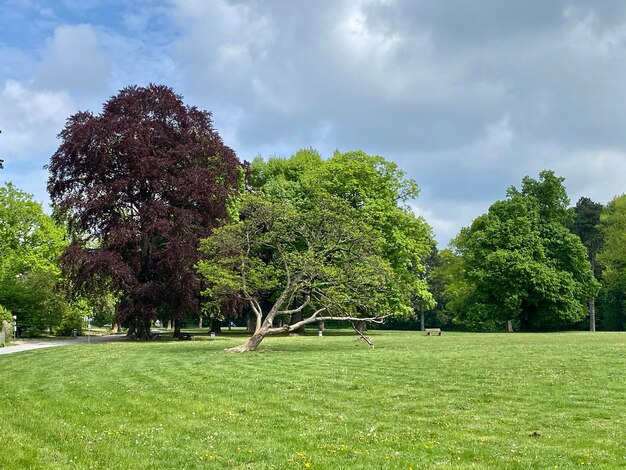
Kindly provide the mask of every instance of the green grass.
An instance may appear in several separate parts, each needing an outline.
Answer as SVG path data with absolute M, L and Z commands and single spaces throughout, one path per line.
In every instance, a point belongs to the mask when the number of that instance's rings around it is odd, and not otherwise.
M 316 469 L 519 468 L 626 468 L 626 334 L 446 334 L 441 337 L 428 337 L 415 332 L 370 332 L 377 348 L 372 350 L 352 335 L 267 339 L 256 354 L 224 354 L 223 348 L 241 343 L 242 336 L 179 342 L 86 344 L 0 356 L 0 468 L 101 468 L 105 469 L 236 468 Z

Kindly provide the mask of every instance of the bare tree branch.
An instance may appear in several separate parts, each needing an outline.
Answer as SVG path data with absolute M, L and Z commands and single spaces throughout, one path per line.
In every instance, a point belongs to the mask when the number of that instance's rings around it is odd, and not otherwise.
M 317 316 L 328 308 L 324 307 L 319 309 L 311 316 L 299 322 L 289 325 L 285 325 L 281 327 L 271 328 L 268 333 L 271 335 L 290 332 L 312 323 L 322 321 L 362 321 L 372 323 L 382 324 L 390 315 L 386 315 L 378 317 L 363 318 L 346 316 Z
M 367 336 L 363 335 L 355 325 L 354 322 L 351 321 L 350 323 L 355 332 L 372 348 L 374 348 L 374 346 L 370 339 Z
M 300 312 L 309 304 L 310 300 L 310 295 L 308 294 L 307 293 L 305 301 L 298 307 L 294 309 L 290 310 L 285 310 L 279 311 L 278 310 L 277 315 L 289 315 Z

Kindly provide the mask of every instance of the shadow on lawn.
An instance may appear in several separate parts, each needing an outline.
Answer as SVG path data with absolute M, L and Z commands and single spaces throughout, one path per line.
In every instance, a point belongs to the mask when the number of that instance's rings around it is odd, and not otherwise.
M 343 329 L 326 329 L 318 341 L 297 342 L 298 338 L 318 338 L 318 331 L 312 329 L 299 336 L 291 336 L 284 334 L 268 336 L 266 340 L 276 338 L 293 339 L 291 341 L 280 344 L 263 342 L 255 353 L 267 353 L 272 352 L 295 353 L 328 349 L 328 344 L 324 342 L 324 338 L 330 338 L 351 337 L 355 339 L 354 343 L 336 343 L 332 349 L 351 349 L 356 346 L 370 349 L 368 345 L 351 330 Z M 162 332 L 152 343 L 196 343 L 198 347 L 206 348 L 207 343 L 211 343 L 219 351 L 245 342 L 252 335 L 243 329 L 223 332 L 212 337 L 206 329 L 184 329 L 181 334 L 192 335 L 192 340 L 175 338 L 171 331 Z M 372 333 L 375 337 L 379 331 L 366 332 L 367 336 Z M 230 340 L 237 340 L 234 345 Z

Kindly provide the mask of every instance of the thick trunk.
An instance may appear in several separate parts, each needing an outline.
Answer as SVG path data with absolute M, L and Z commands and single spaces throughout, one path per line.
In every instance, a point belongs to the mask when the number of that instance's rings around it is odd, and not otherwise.
M 221 322 L 218 320 L 212 319 L 211 322 L 210 331 L 214 332 L 217 334 L 222 334 L 221 326 Z
M 172 329 L 172 321 L 173 320 L 169 319 L 167 325 L 167 329 L 170 330 Z
M 137 340 L 152 340 L 151 327 L 151 323 L 150 319 L 142 318 L 136 318 L 131 322 L 128 330 L 127 337 Z
M 318 324 L 318 331 L 323 332 L 325 328 L 324 321 L 320 321 Z
M 292 325 L 299 322 L 303 320 L 303 317 L 302 312 L 297 312 L 292 315 L 291 319 L 291 323 Z M 290 332 L 290 336 L 298 336 L 304 334 L 305 328 L 303 327 Z
M 356 329 L 357 329 L 359 333 L 363 334 L 367 329 L 367 322 L 363 321 L 359 321 L 357 324 Z
M 265 329 L 261 329 L 256 333 L 248 339 L 248 341 L 240 346 L 228 349 L 225 351 L 232 352 L 246 352 L 255 351 L 259 345 L 265 337 L 267 333 Z
M 421 331 L 425 331 L 425 323 L 424 312 L 423 308 L 420 308 L 420 329 Z
M 174 322 L 174 330 L 173 337 L 177 338 L 180 336 L 181 330 L 181 321 L 177 319 L 175 319 Z
M 595 298 L 594 300 L 593 298 L 589 300 L 589 304 L 590 324 L 590 332 L 595 332 L 596 330 L 596 326 L 595 305 Z
M 508 320 L 507 323 L 507 332 L 512 332 L 514 331 L 513 328 L 512 320 Z
M 198 327 L 200 330 L 203 326 L 203 319 L 204 318 L 200 317 L 198 323 Z

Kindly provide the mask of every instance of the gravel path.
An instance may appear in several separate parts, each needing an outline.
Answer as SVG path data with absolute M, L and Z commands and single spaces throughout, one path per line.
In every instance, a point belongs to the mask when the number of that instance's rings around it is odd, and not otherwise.
M 13 345 L 0 348 L 0 355 L 7 354 L 36 349 L 62 346 L 85 343 L 89 342 L 93 343 L 117 341 L 122 341 L 126 339 L 125 334 L 115 334 L 113 335 L 93 335 L 89 337 L 83 336 L 75 338 L 53 340 L 39 340 L 19 341 Z

